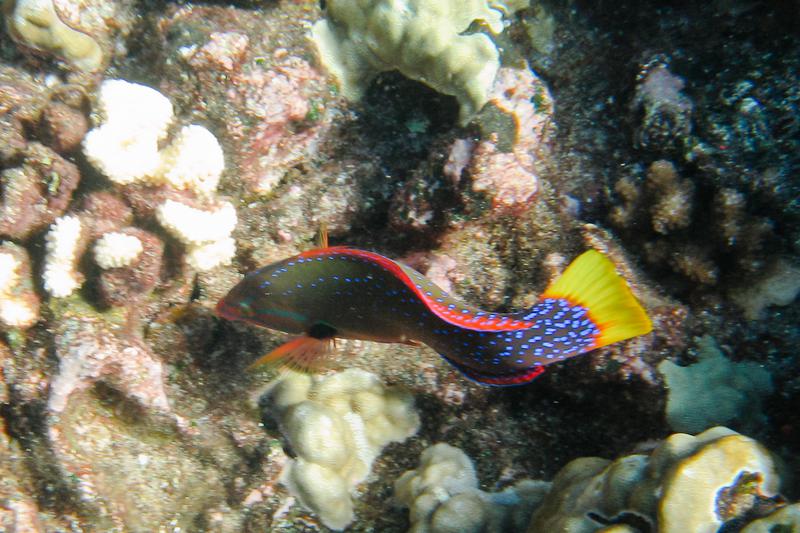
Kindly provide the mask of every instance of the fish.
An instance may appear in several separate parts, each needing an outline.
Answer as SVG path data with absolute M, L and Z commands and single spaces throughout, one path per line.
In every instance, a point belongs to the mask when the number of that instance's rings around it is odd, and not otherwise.
M 216 306 L 216 314 L 222 318 L 289 333 L 297 336 L 256 360 L 251 366 L 278 364 L 305 371 L 318 371 L 337 338 L 428 346 L 469 379 L 486 386 L 509 386 L 526 384 L 542 374 L 547 366 L 613 343 L 648 333 L 652 330 L 651 320 L 609 258 L 594 250 L 586 251 L 574 260 L 531 308 L 513 313 L 500 313 L 480 310 L 451 296 L 416 270 L 375 252 L 344 246 L 328 246 L 326 241 L 321 246 L 258 269 L 246 275 Z

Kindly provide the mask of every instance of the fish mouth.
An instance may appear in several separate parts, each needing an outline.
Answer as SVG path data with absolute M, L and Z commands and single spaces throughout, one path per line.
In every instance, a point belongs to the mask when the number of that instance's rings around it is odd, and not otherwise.
M 218 317 L 223 318 L 227 320 L 236 320 L 239 318 L 234 307 L 227 303 L 226 299 L 221 299 L 217 304 L 215 308 L 215 313 Z

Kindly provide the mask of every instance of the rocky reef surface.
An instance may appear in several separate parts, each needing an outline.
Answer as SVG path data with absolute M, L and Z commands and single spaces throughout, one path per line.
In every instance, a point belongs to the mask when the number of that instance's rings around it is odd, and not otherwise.
M 91 0 L 4 0 L 0 61 L 0 530 L 7 531 L 429 531 L 789 531 L 800 528 L 800 406 L 800 202 L 800 30 L 793 3 L 713 2 L 709 3 L 377 0 L 362 9 L 354 0 L 192 3 Z M 500 389 L 472 384 L 428 348 L 342 340 L 321 377 L 247 370 L 249 363 L 286 340 L 286 335 L 219 319 L 213 306 L 246 272 L 312 247 L 322 224 L 333 242 L 374 250 L 416 268 L 449 292 L 482 309 L 503 312 L 527 308 L 578 252 L 592 247 L 610 256 L 652 318 L 654 332 L 556 365 L 528 386 Z

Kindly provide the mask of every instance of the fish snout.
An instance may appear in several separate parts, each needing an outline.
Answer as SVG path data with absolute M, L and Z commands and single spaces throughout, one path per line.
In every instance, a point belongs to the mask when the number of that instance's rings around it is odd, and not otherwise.
M 217 304 L 215 308 L 215 314 L 219 317 L 228 320 L 238 320 L 238 314 L 235 307 L 230 305 L 224 297 Z

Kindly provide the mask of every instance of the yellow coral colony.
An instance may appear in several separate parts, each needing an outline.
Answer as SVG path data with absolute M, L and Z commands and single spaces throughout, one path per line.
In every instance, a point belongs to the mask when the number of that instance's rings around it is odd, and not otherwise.
M 465 123 L 485 104 L 499 66 L 499 51 L 490 36 L 480 31 L 467 32 L 476 26 L 496 35 L 503 30 L 503 14 L 526 6 L 527 2 L 488 2 L 484 0 L 373 0 L 368 2 L 353 0 L 328 0 L 325 18 L 314 25 L 312 37 L 318 48 L 323 65 L 340 81 L 342 93 L 349 99 L 359 99 L 370 82 L 378 72 L 396 69 L 409 78 L 423 82 L 439 92 L 457 97 L 460 107 L 460 122 Z
M 388 443 L 402 441 L 417 432 L 420 421 L 410 393 L 391 387 L 385 387 L 374 374 L 355 368 L 321 378 L 288 371 L 275 385 L 270 394 L 273 405 L 279 416 L 283 430 L 297 455 L 286 467 L 283 473 L 283 481 L 302 504 L 319 516 L 324 525 L 335 530 L 341 530 L 354 519 L 353 504 L 350 495 L 351 490 L 366 478 L 373 462 Z
M 6 0 L 6 24 L 10 35 L 23 44 L 32 48 L 49 52 L 61 57 L 76 68 L 86 71 L 98 71 L 103 65 L 104 61 L 101 48 L 91 36 L 72 28 L 61 20 L 57 13 L 52 0 Z
M 754 440 L 723 427 L 715 427 L 695 436 L 679 433 L 671 435 L 648 455 L 633 454 L 610 461 L 596 457 L 579 458 L 566 465 L 555 477 L 550 491 L 533 515 L 528 532 L 558 531 L 575 532 L 599 531 L 601 526 L 593 517 L 614 517 L 628 512 L 649 521 L 654 531 L 665 533 L 716 533 L 725 521 L 746 514 L 754 501 L 742 506 L 730 505 L 731 516 L 725 516 L 725 492 L 735 496 L 737 486 L 747 493 L 769 498 L 777 494 L 780 480 L 769 452 Z

